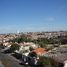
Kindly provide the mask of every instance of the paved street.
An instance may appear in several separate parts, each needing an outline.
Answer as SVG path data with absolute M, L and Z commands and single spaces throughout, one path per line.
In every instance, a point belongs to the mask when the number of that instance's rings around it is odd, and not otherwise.
M 0 60 L 5 66 L 6 67 L 25 67 L 19 64 L 20 62 L 15 59 L 15 58 L 11 56 L 6 54 L 0 53 Z
M 1 62 L 0 60 L 0 67 L 4 67 Z

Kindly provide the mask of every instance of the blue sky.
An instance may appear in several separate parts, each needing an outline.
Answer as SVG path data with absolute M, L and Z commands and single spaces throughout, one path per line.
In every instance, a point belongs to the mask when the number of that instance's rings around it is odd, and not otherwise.
M 0 0 L 0 33 L 8 33 L 20 31 L 20 32 L 23 31 L 21 32 L 34 31 L 56 31 L 63 30 L 67 30 L 67 0 Z

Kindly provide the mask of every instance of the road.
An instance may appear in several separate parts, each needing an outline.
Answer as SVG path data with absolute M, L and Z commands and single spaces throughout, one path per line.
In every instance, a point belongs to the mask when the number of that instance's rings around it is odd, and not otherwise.
M 4 67 L 24 67 L 22 64 L 21 66 L 19 61 L 18 61 L 13 57 L 9 55 L 5 54 L 4 54 L 0 52 L 0 60 L 2 63 L 3 65 L 4 63 Z
M 4 67 L 2 63 L 1 62 L 0 60 L 0 67 Z

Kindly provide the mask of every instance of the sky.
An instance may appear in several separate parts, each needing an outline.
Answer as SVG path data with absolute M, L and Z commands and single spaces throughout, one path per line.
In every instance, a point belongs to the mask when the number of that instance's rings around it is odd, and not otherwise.
M 67 30 L 67 0 L 0 0 L 0 33 L 13 33 L 18 31 L 21 32 L 30 32 L 45 31 L 54 31 Z

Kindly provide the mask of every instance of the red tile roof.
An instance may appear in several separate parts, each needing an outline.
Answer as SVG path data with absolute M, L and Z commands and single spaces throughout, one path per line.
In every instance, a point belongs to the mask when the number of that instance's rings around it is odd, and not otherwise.
M 47 49 L 43 48 L 38 48 L 32 51 L 37 53 L 36 54 L 40 55 L 45 53 L 46 51 L 47 53 Z

